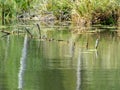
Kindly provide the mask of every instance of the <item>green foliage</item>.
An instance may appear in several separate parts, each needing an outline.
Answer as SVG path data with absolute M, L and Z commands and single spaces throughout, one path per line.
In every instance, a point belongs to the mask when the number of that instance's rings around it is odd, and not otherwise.
M 0 19 L 5 20 L 12 20 L 16 19 L 16 14 L 21 14 L 19 13 L 27 12 L 32 8 L 37 7 L 37 10 L 39 10 L 39 13 L 44 12 L 51 12 L 58 18 L 56 19 L 65 20 L 70 20 L 71 18 L 71 14 L 75 14 L 74 13 L 80 16 L 81 17 L 86 18 L 87 21 L 88 19 L 94 22 L 95 22 L 96 18 L 98 23 L 99 22 L 104 23 L 105 19 L 106 20 L 110 23 L 116 23 L 117 17 L 120 16 L 119 14 L 120 10 L 120 4 L 119 6 L 120 0 L 0 0 L 0 8 L 1 8 L 0 12 L 1 16 Z M 103 21 L 103 22 L 100 21 L 104 20 Z
M 76 3 L 75 4 L 77 8 L 75 8 L 76 12 L 79 13 L 80 16 L 85 17 L 91 19 L 92 19 L 93 22 L 95 22 L 94 19 L 98 20 L 96 21 L 97 23 L 106 24 L 115 24 L 117 19 L 118 15 L 117 11 L 120 9 L 119 7 L 119 3 L 120 1 L 116 0 L 103 0 L 105 1 L 101 0 L 82 0 Z
M 100 19 L 98 18 L 102 19 L 100 21 L 100 23 L 105 23 L 104 22 L 107 24 L 108 23 L 116 23 L 116 21 L 115 21 L 118 15 L 117 16 L 118 12 L 117 14 L 118 10 L 120 9 L 119 3 L 120 1 L 118 0 L 72 0 L 74 1 L 70 0 L 50 0 L 48 1 L 46 0 L 47 4 L 43 4 L 46 6 L 46 10 L 48 11 L 52 11 L 55 16 L 59 19 L 59 17 L 63 16 L 61 17 L 67 16 L 64 18 L 70 17 L 72 13 L 73 15 L 74 13 L 80 16 L 81 17 L 85 17 L 83 18 L 89 19 L 93 21 L 94 21 L 95 18 Z M 117 13 L 115 17 L 115 15 L 113 15 L 116 13 Z M 104 21 L 103 19 L 102 16 L 103 18 L 104 16 Z M 99 20 L 96 21 L 99 22 Z M 105 21 L 106 19 L 108 21 Z M 108 18 L 107 16 L 108 14 Z M 102 21 L 103 20 L 103 22 Z
M 16 14 L 18 14 L 24 11 L 26 12 L 27 11 L 31 8 L 33 7 L 31 6 L 35 3 L 32 3 L 37 1 L 35 0 L 0 0 L 0 4 L 1 12 L 0 12 L 2 15 L 1 19 L 2 17 L 3 19 L 2 20 L 8 21 L 11 20 L 9 21 L 16 19 Z
M 62 19 L 66 19 L 66 17 L 70 17 L 71 12 L 72 8 L 72 2 L 69 0 L 52 0 L 52 3 L 50 0 L 47 5 L 47 9 L 49 12 L 53 12 L 53 14 L 59 19 L 60 16 L 61 18 Z

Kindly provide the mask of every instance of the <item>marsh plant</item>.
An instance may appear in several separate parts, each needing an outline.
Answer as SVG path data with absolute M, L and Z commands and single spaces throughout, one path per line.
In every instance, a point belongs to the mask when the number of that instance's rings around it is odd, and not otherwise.
M 78 20 L 80 19 L 82 23 L 84 19 L 84 23 L 95 24 L 97 23 L 110 25 L 111 24 L 116 24 L 119 17 L 119 11 L 120 7 L 119 5 L 120 1 L 116 0 L 78 0 L 77 2 L 76 0 L 74 4 L 73 2 L 73 11 L 75 11 L 71 13 L 73 13 L 73 16 L 75 19 L 74 15 L 75 16 L 79 17 L 76 19 Z
M 5 24 L 7 22 L 9 22 L 13 20 L 16 20 L 16 16 L 21 13 L 26 12 L 27 12 L 32 8 L 34 4 L 37 0 L 0 0 L 0 8 L 1 8 L 0 12 L 1 16 L 0 14 L 1 17 L 0 18 L 2 22 L 0 23 Z
M 68 20 L 72 20 L 75 23 L 79 23 L 83 25 L 88 24 L 88 25 L 93 24 L 99 23 L 102 24 L 108 24 L 108 25 L 112 24 L 116 24 L 118 19 L 120 15 L 119 13 L 120 7 L 120 1 L 118 0 L 50 0 L 47 5 L 47 10 L 49 11 L 53 11 L 55 16 L 58 18 L 58 17 L 62 16 L 63 19 L 68 18 L 70 19 Z
M 51 13 L 58 19 L 56 20 L 63 21 L 68 21 L 68 20 L 79 25 L 85 26 L 98 23 L 103 24 L 109 24 L 107 25 L 113 24 L 117 24 L 120 19 L 120 0 L 0 0 L 0 18 L 2 22 L 0 23 L 4 24 L 7 21 L 16 20 L 16 16 L 20 14 L 25 12 L 30 13 L 30 10 L 34 8 L 35 9 L 37 10 L 37 13 L 42 14 L 44 14 L 44 12 Z
M 47 8 L 47 9 L 49 12 L 53 12 L 53 14 L 58 18 L 56 19 L 63 20 L 70 20 L 72 7 L 72 1 L 70 0 L 50 0 L 52 1 L 48 1 Z

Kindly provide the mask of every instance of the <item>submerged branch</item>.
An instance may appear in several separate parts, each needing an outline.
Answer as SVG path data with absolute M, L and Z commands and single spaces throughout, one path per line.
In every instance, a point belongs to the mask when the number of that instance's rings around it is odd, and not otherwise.
M 99 40 L 100 39 L 96 39 L 95 45 L 95 49 L 97 49 L 98 48 Z
M 25 29 L 32 39 L 33 36 L 30 31 L 26 28 Z
M 6 35 L 2 35 L 1 37 L 3 37 L 7 36 L 11 34 L 11 32 L 3 30 L 0 31 Z
M 3 30 L 1 30 L 1 32 L 7 34 L 7 35 L 11 34 L 11 32 Z
M 38 24 L 36 24 L 38 28 L 40 37 L 38 38 L 41 38 L 41 34 L 40 25 Z

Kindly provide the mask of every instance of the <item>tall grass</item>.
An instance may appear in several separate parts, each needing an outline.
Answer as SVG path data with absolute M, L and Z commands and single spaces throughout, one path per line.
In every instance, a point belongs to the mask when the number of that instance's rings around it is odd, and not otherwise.
M 118 12 L 120 8 L 119 4 L 120 2 L 120 1 L 116 0 L 78 0 L 80 1 L 76 1 L 74 4 L 73 10 L 81 17 L 83 17 L 88 19 L 92 22 L 90 23 L 95 23 L 110 24 L 115 24 L 117 20 L 118 16 Z
M 50 0 L 49 2 L 48 0 L 47 9 L 49 12 L 53 12 L 53 14 L 58 18 L 56 19 L 60 19 L 60 17 L 63 21 L 65 19 L 66 20 L 70 19 L 71 12 L 72 8 L 72 2 L 69 0 Z
M 76 17 L 76 15 L 80 18 L 85 19 L 91 21 L 91 23 L 95 23 L 98 22 L 96 23 L 111 24 L 115 24 L 118 17 L 118 13 L 119 15 L 118 11 L 120 10 L 120 3 L 119 5 L 120 1 L 118 0 L 72 0 L 74 1 L 70 0 L 51 0 L 48 2 L 47 9 L 49 11 L 53 11 L 55 16 L 58 17 L 60 17 L 61 13 L 62 13 L 64 17 L 65 15 L 70 17 L 73 13 L 73 17 Z
M 25 12 L 30 10 L 30 8 L 32 8 L 34 4 L 34 2 L 38 1 L 36 0 L 0 0 L 0 5 L 1 11 L 0 9 L 1 13 L 0 11 L 2 24 L 5 24 L 5 22 L 9 22 L 9 21 L 17 19 L 16 18 L 16 14 L 22 13 L 24 11 Z
M 43 12 L 51 12 L 55 15 L 58 20 L 70 20 L 74 21 L 73 18 L 73 17 L 77 19 L 75 20 L 79 20 L 74 22 L 83 22 L 85 23 L 89 21 L 90 22 L 94 24 L 94 23 L 111 24 L 115 24 L 120 16 L 120 0 L 0 0 L 0 6 L 1 10 L 0 11 L 1 17 L 0 17 L 2 22 L 0 23 L 4 24 L 6 22 L 4 21 L 15 20 L 16 18 L 16 14 L 19 14 L 25 12 L 30 12 L 31 8 L 37 8 L 40 14 Z

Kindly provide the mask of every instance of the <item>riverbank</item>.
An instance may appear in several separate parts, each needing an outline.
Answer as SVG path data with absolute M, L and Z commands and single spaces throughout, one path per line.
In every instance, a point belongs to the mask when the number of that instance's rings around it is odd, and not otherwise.
M 65 21 L 70 22 L 74 25 L 77 25 L 81 27 L 85 27 L 96 24 L 109 25 L 120 25 L 120 8 L 119 4 L 120 2 L 117 0 L 106 0 L 102 1 L 96 0 L 79 0 L 81 1 L 75 0 L 72 1 L 68 0 L 47 0 L 42 1 L 36 0 L 31 0 L 31 2 L 17 2 L 13 0 L 12 1 L 14 2 L 10 2 L 11 4 L 10 6 L 9 3 L 1 3 L 2 8 L 1 11 L 1 17 L 2 24 L 5 24 L 5 22 L 13 21 L 17 19 L 20 20 L 37 20 L 49 22 L 57 21 L 58 22 L 63 22 Z M 14 6 L 11 6 L 12 5 Z M 18 8 L 15 8 L 16 7 Z
M 60 20 L 71 20 L 76 26 L 76 24 L 80 26 L 89 26 L 94 24 L 111 25 L 117 25 L 119 23 L 120 13 L 120 8 L 119 4 L 120 2 L 117 0 L 106 0 L 102 1 L 96 0 L 79 0 L 81 1 L 76 0 L 72 1 L 68 0 L 62 0 L 58 1 L 54 0 L 54 4 L 56 4 L 56 6 L 55 6 L 48 4 L 48 10 L 53 11 L 54 14 L 58 19 L 61 18 Z

